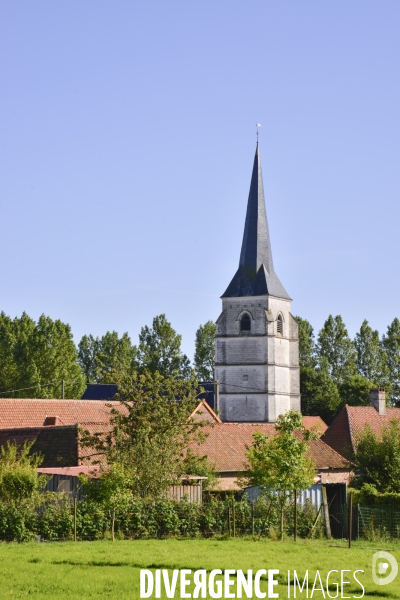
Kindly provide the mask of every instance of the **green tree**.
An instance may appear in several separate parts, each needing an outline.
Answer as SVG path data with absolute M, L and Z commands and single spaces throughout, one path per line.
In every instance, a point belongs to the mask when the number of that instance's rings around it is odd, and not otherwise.
M 0 356 L 1 360 L 0 379 L 0 392 L 6 392 L 10 390 L 21 390 L 7 394 L 13 397 L 28 397 L 61 398 L 61 381 L 65 379 L 65 397 L 69 398 L 80 397 L 84 388 L 84 377 L 80 366 L 77 360 L 77 354 L 70 326 L 59 320 L 54 320 L 42 314 L 37 323 L 25 313 L 12 320 L 3 313 L 0 316 Z
M 316 351 L 313 328 L 307 320 L 297 316 L 295 318 L 298 324 L 299 350 L 299 361 L 300 367 L 310 368 L 312 369 L 316 367 Z
M 374 383 L 358 374 L 354 374 L 346 379 L 338 385 L 339 393 L 341 398 L 340 409 L 347 404 L 351 406 L 364 406 L 369 405 L 370 401 L 369 395 L 372 388 L 376 387 Z
M 215 348 L 215 342 L 216 326 L 213 321 L 209 320 L 205 324 L 200 326 L 196 332 L 194 364 L 196 375 L 199 381 L 214 381 Z
M 8 316 L 3 311 L 0 314 L 0 392 L 18 388 L 23 386 L 18 385 L 19 376 L 18 371 L 17 357 L 15 356 L 16 338 L 17 338 L 16 323 Z M 21 316 L 24 317 L 25 313 Z
M 166 318 L 165 313 L 157 316 L 153 319 L 152 328 L 146 326 L 142 327 L 139 337 L 138 360 L 141 369 L 153 373 L 157 372 L 166 377 L 173 375 L 183 377 L 191 377 L 190 361 L 187 356 L 181 352 L 181 335 L 177 334 L 169 322 Z
M 107 332 L 100 338 L 95 338 L 91 335 L 87 336 L 83 336 L 78 346 L 78 353 L 79 361 L 84 372 L 88 382 L 95 383 L 114 383 L 115 380 L 119 373 L 123 373 L 132 374 L 137 368 L 137 347 L 132 344 L 128 332 L 119 337 L 117 331 Z
M 383 387 L 387 389 L 389 377 L 388 358 L 387 353 L 383 347 L 380 340 L 378 331 L 372 329 L 369 325 L 367 320 L 364 320 L 355 338 L 355 347 L 357 354 L 357 369 L 359 374 L 366 379 L 372 382 L 376 386 Z
M 111 523 L 111 529 L 112 539 L 114 542 L 115 536 L 115 526 L 116 518 L 125 512 L 127 508 L 133 503 L 134 497 L 132 488 L 133 484 L 130 474 L 123 465 L 116 463 L 102 468 L 97 478 L 93 479 L 85 475 L 80 476 L 80 480 L 82 484 L 84 496 L 87 501 L 92 501 L 97 505 L 101 505 L 109 515 Z
M 320 416 L 327 424 L 331 423 L 342 406 L 342 402 L 337 385 L 331 378 L 327 369 L 321 368 L 316 369 L 303 367 L 300 371 L 300 385 L 302 414 L 312 416 Z
M 250 484 L 259 486 L 266 495 L 273 493 L 277 497 L 280 513 L 280 529 L 281 539 L 283 539 L 284 529 L 284 515 L 293 500 L 294 492 L 304 490 L 313 484 L 315 472 L 315 463 L 307 456 L 308 446 L 308 441 L 317 437 L 315 433 L 308 430 L 303 426 L 301 413 L 290 411 L 278 419 L 276 426 L 276 435 L 270 438 L 260 432 L 253 434 L 254 442 L 247 452 L 250 468 L 249 480 Z
M 353 342 L 350 338 L 341 316 L 332 317 L 330 314 L 319 334 L 317 347 L 318 359 L 320 365 L 327 365 L 329 370 L 329 374 L 336 383 L 340 383 L 356 373 L 356 354 Z
M 132 492 L 135 496 L 152 501 L 165 495 L 170 486 L 184 473 L 186 451 L 189 441 L 196 438 L 202 423 L 190 418 L 197 403 L 198 384 L 196 379 L 185 380 L 174 376 L 163 377 L 158 371 L 154 373 L 145 372 L 122 376 L 116 381 L 119 391 L 120 407 L 112 409 L 111 431 L 91 435 L 88 431 L 83 433 L 82 444 L 92 449 L 92 459 L 101 461 L 105 458 L 108 465 L 118 465 L 123 467 L 125 476 L 130 478 Z
M 21 448 L 7 441 L 7 445 L 0 448 L 0 502 L 7 504 L 13 503 L 17 505 L 25 501 L 31 501 L 37 504 L 40 499 L 40 491 L 45 485 L 47 480 L 47 476 L 39 476 L 36 469 L 41 463 L 43 459 L 39 454 L 31 454 L 30 452 L 34 442 L 25 442 Z
M 354 470 L 355 474 L 352 484 L 360 489 L 365 484 L 373 484 L 379 492 L 389 492 L 400 493 L 400 424 L 398 420 L 394 419 L 382 428 L 381 435 L 379 435 L 371 429 L 369 424 L 366 425 L 364 432 L 357 436 L 356 445 L 356 449 L 354 461 L 356 466 Z
M 386 335 L 384 335 L 382 340 L 383 346 L 386 351 L 388 359 L 389 379 L 391 390 L 391 403 L 400 407 L 400 321 L 396 317 L 388 327 Z
M 207 455 L 200 456 L 191 449 L 189 448 L 184 458 L 182 469 L 183 474 L 201 476 L 206 478 L 203 482 L 203 489 L 206 490 L 214 487 L 217 481 L 217 468 L 215 464 L 211 462 Z
M 81 339 L 78 345 L 78 360 L 85 375 L 86 382 L 91 383 L 97 383 L 97 367 L 96 358 L 98 350 L 99 338 L 95 338 L 92 334 L 88 335 L 84 335 Z

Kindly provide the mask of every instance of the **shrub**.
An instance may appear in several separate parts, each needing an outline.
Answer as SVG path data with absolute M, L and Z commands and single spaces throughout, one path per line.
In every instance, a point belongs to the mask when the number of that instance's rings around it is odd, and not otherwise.
M 19 502 L 18 504 L 12 502 L 5 504 L 0 504 L 0 539 L 7 541 L 13 541 L 22 542 L 31 540 L 35 537 L 37 530 L 37 513 L 33 504 L 29 502 Z
M 37 533 L 47 540 L 68 539 L 72 539 L 74 531 L 74 525 L 73 506 L 67 497 L 62 494 L 54 493 L 39 513 L 37 527 Z

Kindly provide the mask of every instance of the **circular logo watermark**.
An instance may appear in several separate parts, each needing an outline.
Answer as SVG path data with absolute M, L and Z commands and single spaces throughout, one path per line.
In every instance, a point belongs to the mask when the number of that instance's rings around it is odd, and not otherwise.
M 393 555 L 387 552 L 381 551 L 373 554 L 372 567 L 372 574 L 373 580 L 376 584 L 381 585 L 386 585 L 390 583 L 394 580 L 398 573 L 398 565 L 397 561 Z

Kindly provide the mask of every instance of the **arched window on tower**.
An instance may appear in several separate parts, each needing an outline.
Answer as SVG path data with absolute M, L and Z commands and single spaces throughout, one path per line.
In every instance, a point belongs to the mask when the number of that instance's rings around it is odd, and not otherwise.
M 280 314 L 277 319 L 277 334 L 281 336 L 283 335 L 283 322 L 282 315 Z
M 240 322 L 240 331 L 250 331 L 251 329 L 251 319 L 249 315 L 249 314 L 246 313 L 241 317 Z

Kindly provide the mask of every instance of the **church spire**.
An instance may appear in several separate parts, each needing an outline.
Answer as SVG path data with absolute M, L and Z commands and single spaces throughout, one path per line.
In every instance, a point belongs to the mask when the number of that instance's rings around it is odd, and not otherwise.
M 241 252 L 238 270 L 222 297 L 234 297 L 268 295 L 289 299 L 288 295 L 281 283 L 274 270 L 265 204 L 261 166 L 259 151 L 258 140 L 254 160 L 253 169 L 248 200 L 246 218 Z

